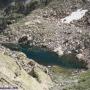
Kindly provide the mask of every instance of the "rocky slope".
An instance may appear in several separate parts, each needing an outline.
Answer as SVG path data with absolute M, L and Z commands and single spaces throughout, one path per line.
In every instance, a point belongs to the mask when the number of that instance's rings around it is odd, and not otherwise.
M 28 60 L 26 56 L 22 53 L 18 52 L 15 53 L 14 51 L 14 53 L 9 50 L 5 49 L 7 48 L 1 47 L 0 48 L 0 88 L 8 88 L 12 89 L 15 88 L 17 89 L 18 87 L 18 90 L 50 90 L 48 89 L 52 86 L 52 82 L 48 74 L 45 73 L 45 69 L 41 66 L 37 64 L 37 63 L 32 60 Z
M 1 35 L 1 41 L 4 42 L 19 43 L 21 46 L 21 44 L 25 45 L 36 46 L 46 47 L 49 48 L 55 52 L 58 52 L 59 56 L 60 55 L 71 53 L 75 53 L 76 57 L 85 61 L 89 63 L 89 59 L 90 51 L 90 30 L 89 32 L 90 26 L 89 18 L 90 16 L 90 1 L 86 0 L 85 1 L 81 0 L 77 1 L 78 0 L 68 0 L 66 1 L 68 2 L 55 0 L 51 2 L 45 7 L 41 8 L 35 10 L 30 14 L 29 15 L 18 22 L 14 24 L 7 26 L 9 27 L 5 30 L 3 35 Z M 70 19 L 69 23 L 65 23 L 65 18 L 66 20 L 66 21 Z M 75 20 L 73 20 L 73 18 L 69 15 L 75 15 L 74 17 Z M 76 17 L 75 16 L 80 15 L 79 18 Z M 88 63 L 88 68 L 89 66 L 89 64 Z M 2 39 L 3 38 L 5 39 Z

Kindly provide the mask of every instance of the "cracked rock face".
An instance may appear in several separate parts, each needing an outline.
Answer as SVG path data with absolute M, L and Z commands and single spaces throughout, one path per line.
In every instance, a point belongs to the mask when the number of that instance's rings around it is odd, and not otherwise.
M 22 60 L 21 62 L 21 58 L 20 57 L 20 61 L 16 62 L 18 61 L 14 58 L 13 59 L 13 54 L 12 57 L 7 55 L 4 55 L 6 54 L 0 52 L 0 87 L 3 87 L 1 86 L 6 87 L 4 86 L 13 87 L 11 88 L 15 87 L 19 89 L 20 90 L 50 90 L 48 89 L 52 86 L 52 82 L 49 76 L 41 69 L 39 65 L 34 67 L 34 66 L 29 67 L 29 64 L 28 66 L 27 64 L 25 67 L 25 63 L 27 63 L 30 61 L 25 59 L 26 57 L 23 56 L 23 53 L 22 55 L 24 58 L 23 57 L 24 61 Z M 28 68 L 30 74 L 30 68 L 32 72 L 32 69 L 34 69 L 34 72 L 32 73 L 36 75 L 36 78 L 29 74 L 28 74 L 28 71 L 24 69 L 27 67 Z M 37 81 L 39 80 L 43 81 L 41 82 Z M 21 63 L 22 61 L 24 63 Z M 19 55 L 21 55 L 20 53 Z M 37 68 L 35 69 L 33 68 Z M 45 80 L 45 84 L 44 82 Z

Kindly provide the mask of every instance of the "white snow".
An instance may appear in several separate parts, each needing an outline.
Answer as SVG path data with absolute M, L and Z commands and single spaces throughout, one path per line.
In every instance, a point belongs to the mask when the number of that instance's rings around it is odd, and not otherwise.
M 76 10 L 75 12 L 73 12 L 68 16 L 62 19 L 61 20 L 62 23 L 68 23 L 68 24 L 73 21 L 75 20 L 79 20 L 80 19 L 84 16 L 87 11 L 88 13 L 88 10 L 85 10 L 80 9 Z

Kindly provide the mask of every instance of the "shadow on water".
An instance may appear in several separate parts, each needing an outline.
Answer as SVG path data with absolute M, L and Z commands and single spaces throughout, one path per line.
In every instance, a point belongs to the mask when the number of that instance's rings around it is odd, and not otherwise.
M 65 68 L 74 68 L 79 69 L 83 68 L 86 69 L 87 63 L 82 60 L 78 60 L 78 59 L 79 58 L 75 57 L 75 54 L 71 54 L 60 56 L 62 57 L 58 56 L 58 54 L 54 52 L 53 52 L 50 50 L 46 48 L 36 47 L 31 47 L 25 46 L 27 47 L 23 46 L 24 47 L 19 46 L 15 45 L 17 46 L 13 45 L 3 45 L 11 49 L 12 50 L 17 50 L 21 51 L 26 54 L 28 58 L 33 59 L 40 64 L 48 66 L 52 65 L 56 65 L 61 66 Z
M 76 54 L 72 54 L 64 55 L 60 57 L 57 53 L 50 51 L 50 50 L 37 47 L 34 47 L 30 48 L 22 48 L 22 52 L 24 52 L 27 56 L 29 58 L 33 59 L 37 62 L 44 65 L 48 66 L 49 65 L 56 65 L 68 68 L 80 68 L 78 69 L 82 68 L 86 68 L 87 63 L 86 63 L 82 60 L 78 60 L 77 56 L 76 58 L 75 55 Z

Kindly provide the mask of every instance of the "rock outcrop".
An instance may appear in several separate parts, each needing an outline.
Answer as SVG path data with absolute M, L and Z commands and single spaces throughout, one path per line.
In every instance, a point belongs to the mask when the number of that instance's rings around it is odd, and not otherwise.
M 19 56 L 21 57 L 16 60 L 14 59 L 16 58 L 12 58 L 14 57 L 12 54 L 12 57 L 10 55 L 6 55 L 8 54 L 4 52 L 5 53 L 0 52 L 0 87 L 5 88 L 9 87 L 10 88 L 18 88 L 18 90 L 50 90 L 48 89 L 52 86 L 52 82 L 49 76 L 49 75 L 46 74 L 43 70 L 44 69 L 41 69 L 39 65 L 30 67 L 30 65 L 26 65 L 25 67 L 25 63 L 29 62 L 31 61 L 24 59 L 27 57 L 23 57 L 26 55 L 22 54 L 19 54 L 18 52 L 17 56 L 19 57 Z M 33 75 L 29 73 L 33 71 L 32 70 L 34 70 Z M 35 74 L 36 77 L 32 76 Z M 26 68 L 27 66 L 28 70 Z

